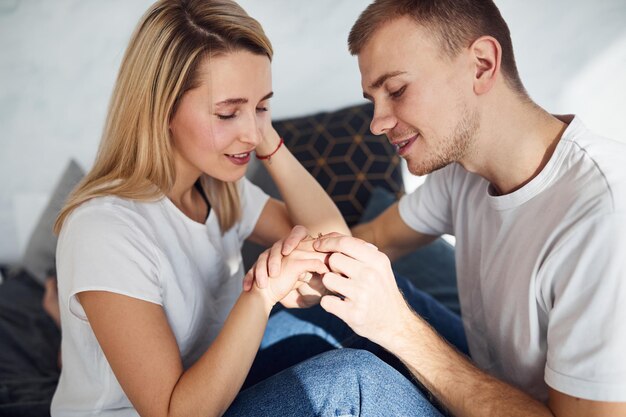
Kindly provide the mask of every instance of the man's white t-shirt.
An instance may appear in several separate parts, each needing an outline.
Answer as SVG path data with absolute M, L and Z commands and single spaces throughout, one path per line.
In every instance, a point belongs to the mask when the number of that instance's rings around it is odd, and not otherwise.
M 597 401 L 626 401 L 626 188 L 626 144 L 599 137 L 588 131 L 579 119 L 568 117 L 569 124 L 549 162 L 537 176 L 520 189 L 507 195 L 495 196 L 486 180 L 455 163 L 429 175 L 424 185 L 402 199 L 398 207 L 403 221 L 414 230 L 430 235 L 451 234 L 456 236 L 456 265 L 462 316 L 472 359 L 485 371 L 520 388 L 540 400 L 546 401 L 549 386 L 568 395 Z
M 167 197 L 154 202 L 138 202 L 112 196 L 92 199 L 75 209 L 67 219 L 58 240 L 57 251 L 57 267 L 62 329 L 62 354 L 63 366 L 59 383 L 52 402 L 52 416 L 138 416 L 114 375 L 95 337 L 76 294 L 91 290 L 108 291 L 147 301 L 162 306 L 177 342 L 185 369 L 191 366 L 206 350 L 216 337 L 242 290 L 243 268 L 241 250 L 244 240 L 251 234 L 268 199 L 264 192 L 244 178 L 239 184 L 242 207 L 242 219 L 222 236 L 215 211 L 211 210 L 205 225 L 186 217 Z

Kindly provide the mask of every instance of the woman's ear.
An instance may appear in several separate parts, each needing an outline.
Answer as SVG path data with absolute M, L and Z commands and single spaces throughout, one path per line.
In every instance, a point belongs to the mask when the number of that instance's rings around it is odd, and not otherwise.
M 499 75 L 501 66 L 502 50 L 498 41 L 494 38 L 490 36 L 482 36 L 472 43 L 469 49 L 472 56 L 475 70 L 474 79 L 474 91 L 478 96 L 489 92 L 494 85 Z

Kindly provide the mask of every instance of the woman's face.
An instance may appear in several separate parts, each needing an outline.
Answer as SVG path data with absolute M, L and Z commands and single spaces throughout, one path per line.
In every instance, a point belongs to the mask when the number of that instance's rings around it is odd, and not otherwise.
M 203 173 L 222 181 L 233 182 L 243 177 L 252 152 L 262 139 L 264 130 L 270 127 L 271 119 L 269 108 L 269 100 L 272 95 L 272 89 L 270 59 L 266 56 L 254 54 L 245 50 L 206 58 L 200 65 L 198 86 L 184 94 L 170 123 L 170 129 L 172 137 L 177 178 L 193 182 Z

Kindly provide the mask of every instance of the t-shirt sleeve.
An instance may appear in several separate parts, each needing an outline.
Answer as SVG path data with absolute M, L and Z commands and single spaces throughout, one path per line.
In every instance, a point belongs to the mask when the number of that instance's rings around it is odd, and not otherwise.
M 122 209 L 89 206 L 79 208 L 67 219 L 59 238 L 57 252 L 57 269 L 60 295 L 62 302 L 67 302 L 70 312 L 81 320 L 86 320 L 86 315 L 76 295 L 80 292 L 94 290 L 111 292 L 162 305 L 162 295 L 158 277 L 158 261 L 154 245 L 148 236 L 141 232 L 141 227 L 133 223 L 131 213 L 124 213 Z
M 449 191 L 450 187 L 449 183 L 454 166 L 450 166 L 434 172 L 428 175 L 424 183 L 413 192 L 402 197 L 399 203 L 399 212 L 402 219 L 406 224 L 414 230 L 421 233 L 438 236 L 444 234 L 453 234 L 451 210 L 451 195 Z
M 244 177 L 239 183 L 239 186 L 242 209 L 242 218 L 238 228 L 238 234 L 240 241 L 247 239 L 253 231 L 265 206 L 269 199 L 269 196 L 257 186 Z
M 626 333 L 623 320 L 626 316 L 626 214 L 621 213 L 590 220 L 579 226 L 570 236 L 564 238 L 542 266 L 542 274 L 551 284 L 545 288 L 542 295 L 549 314 L 547 337 L 547 361 L 545 371 L 545 381 L 552 388 L 572 396 L 599 401 L 626 401 Z

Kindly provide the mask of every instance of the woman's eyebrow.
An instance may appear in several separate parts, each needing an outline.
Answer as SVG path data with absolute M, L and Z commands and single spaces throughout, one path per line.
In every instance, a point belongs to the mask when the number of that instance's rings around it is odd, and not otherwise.
M 234 105 L 245 104 L 249 102 L 249 98 L 245 98 L 241 97 L 243 98 L 230 98 L 216 103 L 217 106 L 224 105 Z M 267 94 L 259 101 L 264 101 L 269 99 L 273 97 L 274 93 L 275 92 L 271 92 Z

